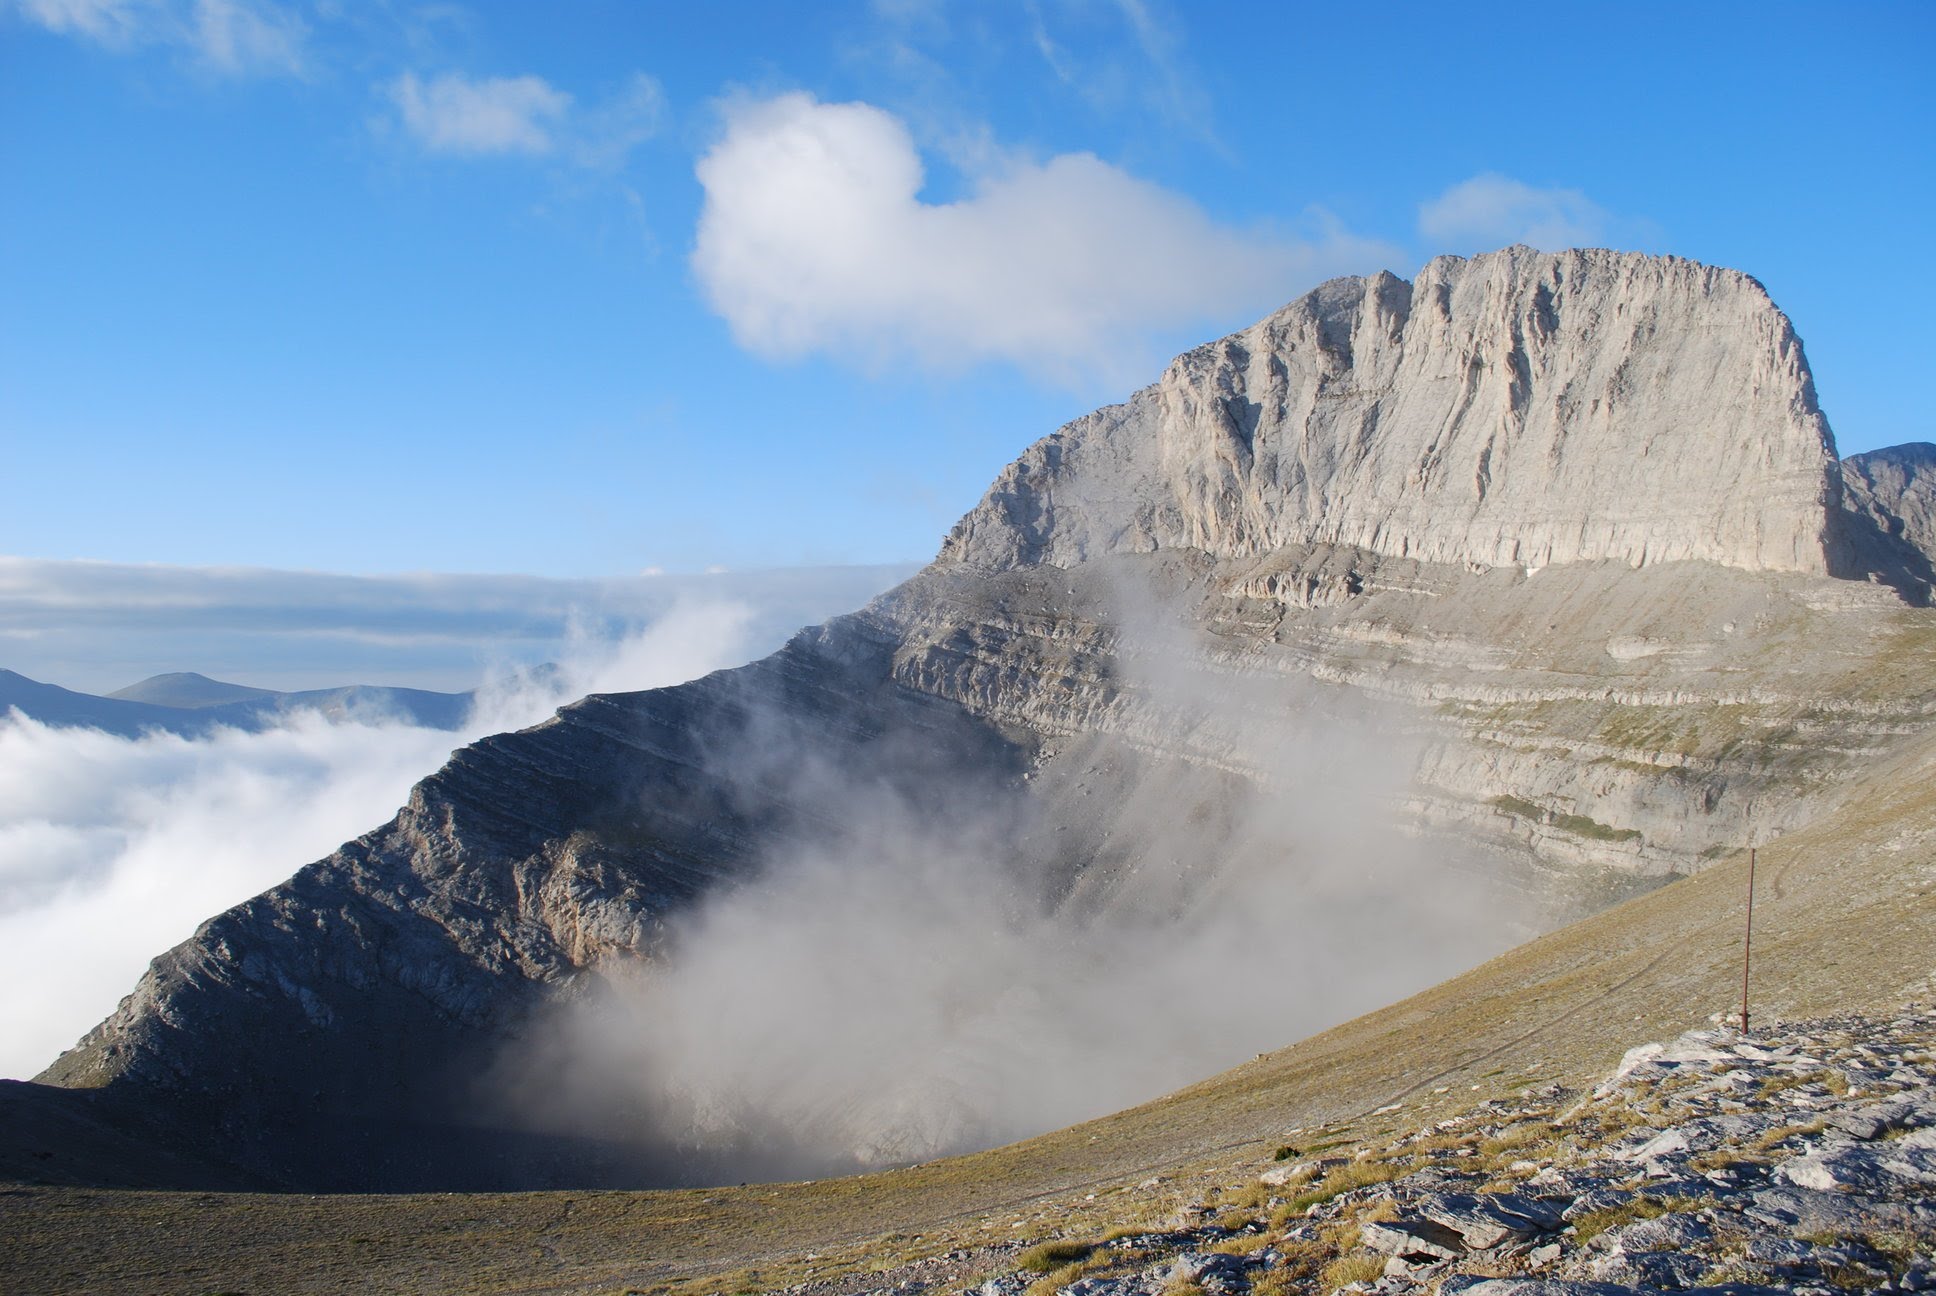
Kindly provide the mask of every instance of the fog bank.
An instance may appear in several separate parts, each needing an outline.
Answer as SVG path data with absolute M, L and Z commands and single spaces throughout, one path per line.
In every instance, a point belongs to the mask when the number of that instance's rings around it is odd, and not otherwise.
M 222 729 L 199 741 L 158 733 L 131 740 L 87 729 L 51 729 L 18 716 L 0 717 L 0 1076 L 29 1079 L 113 1010 L 153 958 L 189 936 L 199 923 L 271 886 L 394 815 L 414 783 L 440 766 L 452 749 L 483 735 L 539 722 L 562 704 L 590 692 L 632 690 L 676 683 L 747 659 L 769 645 L 755 640 L 758 615 L 748 604 L 716 603 L 674 605 L 643 629 L 615 640 L 582 623 L 567 632 L 557 670 L 487 686 L 463 731 L 452 733 L 365 716 L 345 724 L 302 713 L 263 733 Z
M 1143 1102 L 1442 979 L 1527 936 L 1529 919 L 1479 860 L 1405 834 L 1399 808 L 1410 790 L 1423 736 L 1356 695 L 1222 661 L 1143 599 L 1118 594 L 1123 682 L 1138 701 L 1104 719 L 1105 732 L 1051 741 L 1055 756 L 1016 786 L 984 798 L 971 773 L 914 794 L 887 792 L 896 752 L 829 765 L 812 743 L 747 757 L 796 771 L 785 799 L 824 808 L 824 822 L 771 845 L 757 874 L 673 917 L 665 943 L 646 958 L 610 966 L 503 1054 L 482 1092 L 499 1113 L 548 1132 L 673 1145 L 661 1182 L 731 1182 L 847 1173 L 998 1144 Z

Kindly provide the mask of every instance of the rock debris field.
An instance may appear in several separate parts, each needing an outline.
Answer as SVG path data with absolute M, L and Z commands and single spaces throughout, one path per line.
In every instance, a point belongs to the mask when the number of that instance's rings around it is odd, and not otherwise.
M 1176 1184 L 1153 1178 L 1121 1194 L 1122 1214 L 1172 1212 L 1102 1233 L 981 1251 L 1003 1271 L 963 1278 L 968 1253 L 875 1276 L 878 1291 L 965 1290 L 984 1296 L 1268 1296 L 1294 1292 L 1461 1296 L 1615 1296 L 1635 1292 L 1793 1292 L 1818 1295 L 1936 1291 L 1936 1013 L 1913 1009 L 1893 1018 L 1840 1017 L 1736 1031 L 1723 1025 L 1636 1048 L 1590 1093 L 1549 1085 L 1490 1102 L 1380 1145 L 1328 1146 L 1323 1129 L 1290 1131 L 1293 1142 L 1252 1183 L 1208 1189 L 1177 1207 Z

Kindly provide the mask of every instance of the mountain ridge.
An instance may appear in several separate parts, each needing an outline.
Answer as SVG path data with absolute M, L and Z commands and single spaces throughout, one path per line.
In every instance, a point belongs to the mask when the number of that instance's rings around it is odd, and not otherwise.
M 1764 509 L 1711 471 L 1668 498 L 1680 510 L 1648 544 L 1637 519 L 1490 531 L 1490 509 L 1562 481 L 1580 503 L 1607 472 L 1604 446 L 1574 473 L 1481 491 L 1463 475 L 1395 473 L 1392 527 L 1284 505 L 1290 472 L 1257 475 L 1271 445 L 1296 443 L 1275 462 L 1346 463 L 1260 409 L 1247 451 L 1228 404 L 1250 390 L 1229 338 L 1172 365 L 1163 383 L 1028 450 L 968 516 L 927 570 L 859 612 L 803 633 L 773 657 L 683 687 L 593 698 L 458 752 L 392 822 L 207 925 L 158 960 L 121 1007 L 42 1078 L 106 1087 L 181 1127 L 214 1127 L 237 1174 L 301 1188 L 640 1183 L 654 1153 L 450 1125 L 451 1076 L 516 1046 L 530 1014 L 565 996 L 596 994 L 609 969 L 666 957 L 665 924 L 697 899 L 753 875 L 778 842 L 836 840 L 884 784 L 905 802 L 1006 826 L 996 841 L 1041 884 L 1044 903 L 1073 916 L 1144 903 L 1168 851 L 1296 874 L 1301 834 L 1322 824 L 1259 824 L 1294 784 L 1272 766 L 1282 734 L 1326 735 L 1315 691 L 1401 707 L 1421 753 L 1389 818 L 1448 857 L 1484 855 L 1488 876 L 1459 884 L 1521 892 L 1550 906 L 1542 925 L 1792 831 L 1841 806 L 1862 773 L 1936 725 L 1936 636 L 1894 563 L 1918 553 L 1905 484 L 1871 490 L 1853 511 L 1794 331 L 1745 275 L 1617 253 L 1539 257 L 1522 250 L 1435 263 L 1448 320 L 1432 337 L 1511 338 L 1524 320 L 1573 338 L 1637 280 L 1644 298 L 1673 289 L 1690 296 L 1654 312 L 1685 330 L 1716 294 L 1700 346 L 1676 345 L 1672 330 L 1628 335 L 1671 394 L 1710 386 L 1715 370 L 1773 420 Z M 1382 280 L 1328 284 L 1271 318 L 1333 378 L 1369 319 L 1365 353 L 1380 364 L 1424 364 L 1393 351 Z M 1519 375 L 1537 373 L 1522 327 L 1503 356 L 1440 346 L 1450 374 L 1426 384 L 1469 395 L 1443 446 L 1478 456 L 1482 434 L 1535 428 Z M 1629 401 L 1613 435 L 1644 441 L 1674 400 Z M 1752 454 L 1751 419 L 1697 423 L 1728 455 Z M 1409 520 L 1455 480 L 1455 523 L 1421 532 Z M 1642 466 L 1647 475 L 1685 477 L 1701 438 Z M 1488 469 L 1503 484 L 1514 459 L 1552 458 L 1537 435 Z M 1363 420 L 1309 423 L 1365 446 Z M 1113 491 L 1128 517 L 1113 530 L 1101 510 Z M 1157 816 L 1137 815 L 1138 796 L 1157 795 Z
M 298 714 L 318 714 L 333 721 L 395 721 L 451 731 L 461 728 L 476 702 L 476 692 L 447 693 L 391 686 L 357 685 L 289 692 L 236 685 L 185 671 L 155 676 L 106 695 L 88 694 L 37 681 L 10 670 L 0 670 L 0 715 L 11 709 L 49 726 L 96 728 L 128 739 L 159 731 L 189 738 L 203 738 L 221 727 L 253 732 L 275 726 Z
M 155 675 L 106 694 L 110 698 L 192 709 L 278 696 L 276 691 L 215 680 L 195 672 L 170 672 Z

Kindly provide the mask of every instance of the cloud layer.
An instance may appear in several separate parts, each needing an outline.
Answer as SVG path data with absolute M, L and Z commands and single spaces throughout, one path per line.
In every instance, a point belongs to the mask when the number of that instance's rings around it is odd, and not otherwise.
M 1387 248 L 1334 229 L 1310 241 L 1219 224 L 1192 201 L 1087 154 L 1065 154 L 1040 162 L 1011 158 L 978 179 L 971 196 L 944 205 L 923 201 L 924 168 L 912 136 L 902 120 L 868 103 L 822 103 L 805 93 L 730 104 L 723 137 L 697 164 L 705 196 L 692 263 L 709 300 L 742 345 L 777 360 L 821 353 L 872 367 L 909 360 L 951 371 L 994 358 L 1064 381 L 1145 370 L 1150 336 L 1160 330 L 1260 313 L 1328 274 L 1373 270 L 1390 259 Z

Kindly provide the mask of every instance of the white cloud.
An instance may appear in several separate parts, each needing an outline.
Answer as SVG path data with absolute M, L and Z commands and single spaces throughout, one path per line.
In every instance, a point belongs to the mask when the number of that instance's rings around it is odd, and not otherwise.
M 1537 188 L 1498 173 L 1485 173 L 1461 182 L 1421 206 L 1417 226 L 1434 253 L 1483 251 L 1522 242 L 1544 251 L 1605 244 L 1611 223 L 1610 214 L 1574 188 Z
M 0 1075 L 27 1078 L 46 1066 L 130 990 L 149 959 L 190 935 L 199 922 L 291 875 L 298 867 L 393 814 L 411 783 L 438 766 L 457 735 L 407 727 L 333 726 L 315 717 L 258 735 L 228 731 L 202 742 L 161 735 L 131 741 L 90 730 L 48 729 L 24 720 L 0 720 Z
M 407 72 L 390 85 L 390 94 L 405 128 L 420 144 L 432 151 L 466 154 L 518 153 L 547 154 L 556 146 L 555 134 L 570 107 L 572 97 L 535 76 L 468 78 L 450 72 L 426 82 Z
M 869 365 L 908 357 L 943 369 L 1000 359 L 1061 380 L 1144 373 L 1154 332 L 1210 322 L 1244 322 L 1327 275 L 1372 269 L 1392 259 L 1392 250 L 1332 227 L 1310 240 L 1219 224 L 1189 199 L 1086 154 L 1064 154 L 1042 162 L 1013 159 L 979 177 L 971 196 L 948 204 L 922 202 L 923 163 L 902 120 L 866 103 L 829 104 L 795 93 L 729 105 L 724 136 L 697 164 L 706 195 L 692 261 L 706 293 L 742 345 L 772 358 L 793 358 L 817 351 Z
M 535 75 L 473 78 L 449 72 L 427 80 L 407 72 L 384 88 L 406 134 L 427 151 L 472 156 L 512 154 L 557 156 L 582 167 L 611 170 L 623 165 L 632 150 L 661 131 L 666 110 L 663 90 L 656 78 L 638 72 L 610 98 L 581 107 L 573 96 Z
M 223 71 L 233 73 L 282 71 L 294 74 L 302 72 L 302 47 L 308 31 L 300 19 L 286 10 L 234 0 L 197 0 L 194 12 L 194 44 L 208 63 Z
M 112 1010 L 152 958 L 189 936 L 200 922 L 270 887 L 394 814 L 415 782 L 440 766 L 452 749 L 484 734 L 536 723 L 565 701 L 592 692 L 624 691 L 675 683 L 748 658 L 753 612 L 743 604 L 712 602 L 677 606 L 641 632 L 618 640 L 582 635 L 556 672 L 519 689 L 488 689 L 465 731 L 457 733 L 398 724 L 330 723 L 312 713 L 260 734 L 225 730 L 198 741 L 162 734 L 132 740 L 84 729 L 53 729 L 0 714 L 0 1077 L 31 1077 Z
M 300 75 L 304 70 L 308 25 L 291 9 L 272 0 L 17 0 L 17 8 L 25 17 L 52 32 L 79 37 L 123 53 L 144 46 L 170 47 L 191 53 L 199 63 L 227 75 Z
M 160 7 L 151 0 L 18 0 L 18 9 L 26 18 L 53 32 L 81 36 L 112 47 L 133 44 Z
M 667 110 L 663 89 L 656 77 L 636 72 L 624 88 L 607 101 L 588 108 L 574 124 L 571 151 L 580 164 L 601 169 L 621 166 L 631 151 L 661 131 Z

